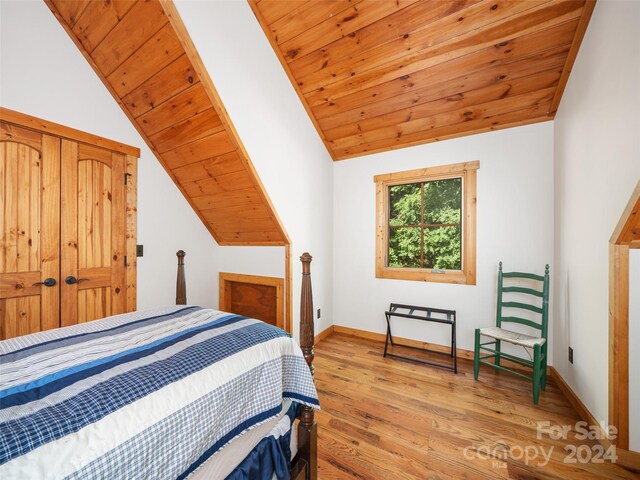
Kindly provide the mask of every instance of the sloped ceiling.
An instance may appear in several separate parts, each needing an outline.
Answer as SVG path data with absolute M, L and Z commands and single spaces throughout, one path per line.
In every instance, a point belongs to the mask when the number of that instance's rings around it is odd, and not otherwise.
M 265 191 L 210 79 L 171 1 L 157 0 L 138 1 L 44 0 L 114 97 L 150 148 L 219 244 L 224 245 L 287 245 L 289 239 Z
M 308 1 L 248 0 L 252 8 L 332 157 L 337 160 L 470 134 L 549 120 L 554 116 L 595 4 L 592 0 L 399 0 L 393 1 L 359 0 Z
M 639 181 L 619 222 L 610 240 L 611 244 L 627 245 L 633 248 L 640 248 L 640 181 Z

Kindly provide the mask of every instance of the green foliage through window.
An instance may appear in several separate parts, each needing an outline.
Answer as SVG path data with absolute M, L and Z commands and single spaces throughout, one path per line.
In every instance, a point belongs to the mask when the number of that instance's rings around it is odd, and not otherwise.
M 450 179 L 390 186 L 388 190 L 389 200 L 389 220 L 388 267 L 443 269 L 452 270 L 462 270 L 462 178 L 452 178 Z

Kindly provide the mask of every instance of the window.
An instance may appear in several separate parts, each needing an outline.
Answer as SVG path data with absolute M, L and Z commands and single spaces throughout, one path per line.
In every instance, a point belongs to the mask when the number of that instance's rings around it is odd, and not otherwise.
M 479 167 L 479 162 L 464 163 L 409 171 L 376 176 L 377 231 L 376 274 L 377 278 L 385 278 L 467 284 L 475 285 L 475 245 L 476 171 Z

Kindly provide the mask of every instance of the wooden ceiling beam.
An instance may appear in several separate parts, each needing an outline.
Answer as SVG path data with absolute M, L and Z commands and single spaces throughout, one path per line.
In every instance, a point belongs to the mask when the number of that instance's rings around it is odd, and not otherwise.
M 172 0 L 159 0 L 163 7 L 186 53 L 205 87 L 207 93 L 223 124 L 231 142 L 235 145 L 238 156 L 253 180 L 255 190 L 259 198 L 259 202 L 265 204 L 272 212 L 281 244 L 286 245 L 291 243 L 290 239 L 256 171 L 244 146 L 204 65 L 178 13 Z
M 289 245 L 289 238 L 207 73 L 171 1 L 157 0 L 130 2 L 111 2 L 44 0 L 80 50 L 216 241 L 222 245 Z

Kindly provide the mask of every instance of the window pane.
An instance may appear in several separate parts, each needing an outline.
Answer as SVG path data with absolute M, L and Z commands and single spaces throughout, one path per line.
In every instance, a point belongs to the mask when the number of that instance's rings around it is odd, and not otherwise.
M 462 178 L 453 178 L 451 179 L 428 182 L 424 184 L 425 220 L 425 224 L 454 224 L 461 223 L 461 194 Z
M 421 224 L 421 183 L 415 184 L 409 184 L 393 186 L 389 187 L 389 203 L 390 207 L 389 226 L 416 225 Z
M 403 267 L 420 268 L 420 235 L 421 229 L 416 227 L 407 227 L 405 228 L 391 228 L 389 234 L 389 267 Z
M 461 270 L 461 259 L 462 255 L 461 244 L 461 226 L 449 226 L 447 227 L 430 227 L 425 229 L 424 238 L 424 268 L 442 269 Z

